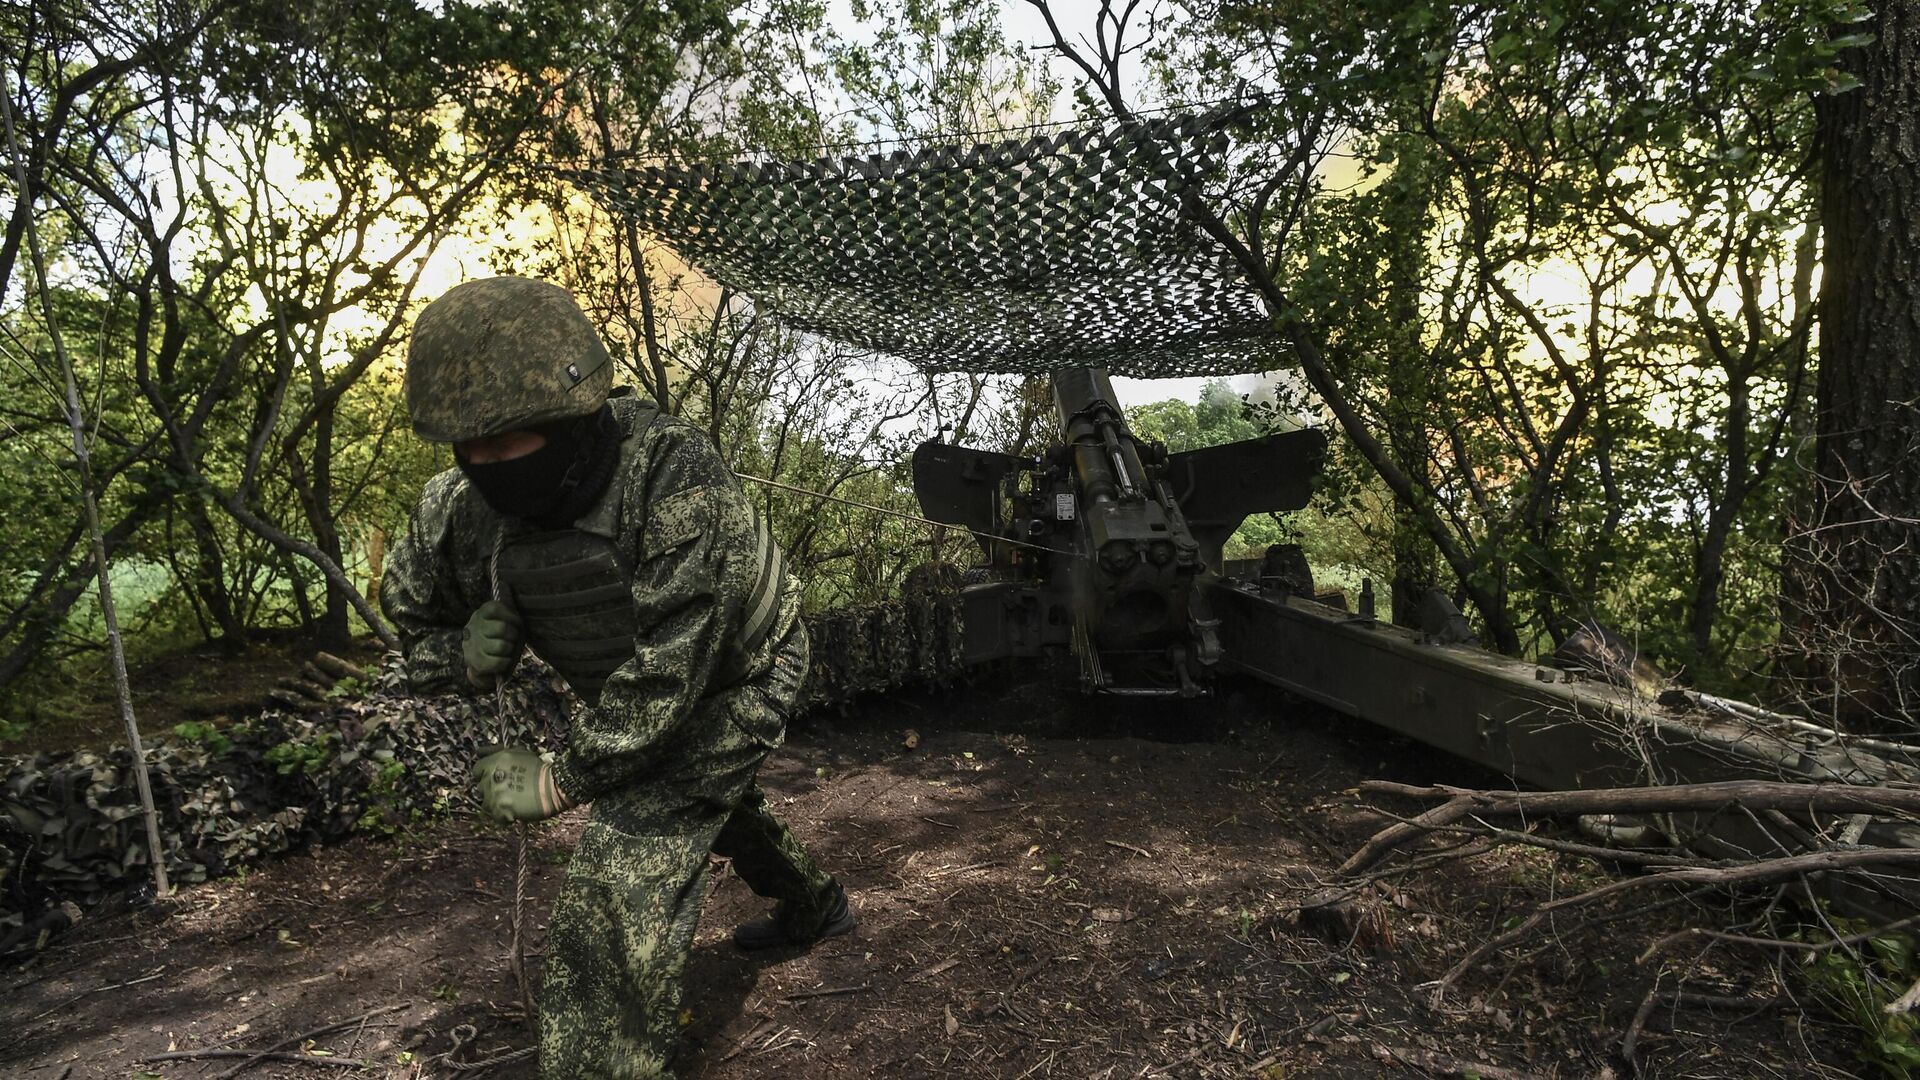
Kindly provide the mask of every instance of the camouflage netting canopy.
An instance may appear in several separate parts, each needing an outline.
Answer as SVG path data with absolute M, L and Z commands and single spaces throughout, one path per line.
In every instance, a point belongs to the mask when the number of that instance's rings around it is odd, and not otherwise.
M 1077 363 L 1103 366 L 1115 374 L 1148 378 L 1269 371 L 1288 362 L 1267 311 L 1224 251 L 1198 228 L 1184 208 L 1226 152 L 1225 113 L 1145 119 L 972 146 L 945 145 L 860 158 L 568 171 L 614 212 L 626 215 L 709 276 L 751 297 L 798 329 L 905 358 L 926 370 L 1042 374 Z

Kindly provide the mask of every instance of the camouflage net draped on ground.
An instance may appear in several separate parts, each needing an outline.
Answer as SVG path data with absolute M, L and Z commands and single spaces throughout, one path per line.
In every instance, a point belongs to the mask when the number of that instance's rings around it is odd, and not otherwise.
M 204 881 L 300 847 L 362 831 L 388 832 L 458 809 L 473 809 L 467 773 L 479 747 L 499 741 L 500 727 L 489 696 L 413 697 L 389 664 L 364 693 L 303 715 L 272 708 L 231 726 L 188 725 L 150 742 L 148 755 L 169 870 L 176 884 Z M 125 748 L 0 760 L 0 956 L 34 948 L 115 892 L 150 888 L 144 830 Z M 961 669 L 958 605 L 949 597 L 922 597 L 813 616 L 813 707 L 841 707 L 860 695 L 918 681 L 950 679 Z M 567 728 L 568 703 L 544 678 L 522 676 L 508 690 L 509 740 L 548 749 L 560 747 Z
M 305 715 L 271 708 L 234 725 L 188 724 L 149 743 L 148 758 L 170 876 L 176 884 L 204 881 L 316 841 L 334 840 L 356 830 L 391 831 L 457 807 L 472 808 L 466 773 L 478 747 L 499 740 L 491 700 L 461 697 L 420 698 L 408 695 L 390 663 L 369 692 Z M 43 930 L 58 930 L 119 889 L 150 891 L 147 847 L 127 751 L 118 746 L 107 753 L 83 751 L 0 761 L 0 954 L 33 946 Z M 562 698 L 541 679 L 521 679 L 509 691 L 512 738 L 550 748 L 565 734 L 566 713 Z
M 1271 318 L 1223 250 L 1197 228 L 1186 208 L 1227 150 L 1226 113 L 1135 120 L 974 146 L 944 145 L 871 157 L 574 171 L 565 174 L 719 282 L 751 296 L 797 328 L 902 357 L 930 371 L 1045 373 L 1073 364 L 1101 365 L 1117 375 L 1148 377 L 1233 374 L 1274 369 L 1286 363 Z
M 948 683 L 963 670 L 963 626 L 958 598 L 949 594 L 930 594 L 808 617 L 807 621 L 812 644 L 811 673 L 807 700 L 809 709 L 841 708 L 859 696 L 912 683 Z

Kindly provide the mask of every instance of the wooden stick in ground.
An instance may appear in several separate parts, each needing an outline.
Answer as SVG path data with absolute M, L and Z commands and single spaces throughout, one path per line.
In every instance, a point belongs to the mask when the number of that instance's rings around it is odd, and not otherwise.
M 786 1002 L 791 1002 L 824 997 L 848 995 L 867 991 L 871 989 L 871 983 L 857 985 L 802 991 L 786 995 L 781 999 Z
M 1469 799 L 1480 807 L 1478 812 L 1504 814 L 1633 813 L 1715 808 L 1736 802 L 1753 808 L 1875 814 L 1920 813 L 1920 786 L 1906 786 L 1752 780 L 1531 792 L 1527 791 L 1466 789 L 1443 785 L 1419 786 L 1369 779 L 1359 784 L 1359 791 L 1426 799 Z
M 1411 820 L 1380 831 L 1339 868 L 1343 874 L 1362 871 L 1399 846 L 1440 827 L 1452 824 L 1470 815 L 1483 817 L 1584 814 L 1641 814 L 1691 810 L 1712 810 L 1736 804 L 1751 808 L 1814 812 L 1883 814 L 1920 813 L 1920 788 L 1765 781 L 1732 781 L 1679 785 L 1540 792 L 1488 791 L 1439 786 L 1420 787 L 1370 779 L 1359 786 L 1362 792 L 1426 799 L 1445 799 L 1445 803 Z
M 1557 912 L 1580 907 L 1628 890 L 1663 884 L 1725 886 L 1784 880 L 1818 872 L 1873 867 L 1920 870 L 1920 849 L 1870 849 L 1862 850 L 1808 853 L 1732 866 L 1677 869 L 1616 881 L 1589 891 L 1544 904 L 1518 926 L 1480 944 L 1434 984 L 1433 1001 L 1438 1006 L 1452 983 L 1486 956 L 1521 940 Z
M 165 867 L 165 855 L 142 741 L 133 706 L 124 648 L 111 583 L 111 570 L 98 511 L 96 479 L 92 467 L 89 435 L 73 363 L 60 330 L 47 277 L 45 254 L 31 205 L 23 215 L 37 291 L 45 320 L 45 328 L 62 375 L 64 400 L 60 403 L 70 429 L 78 494 L 86 526 L 117 700 L 125 731 L 148 841 L 148 855 L 157 898 L 167 898 L 171 891 Z M 14 165 L 15 192 L 31 192 L 16 132 L 11 98 L 0 99 L 0 117 Z
M 1383 1055 L 1399 1063 L 1437 1077 L 1479 1077 L 1485 1080 L 1537 1080 L 1537 1075 L 1477 1061 L 1464 1061 L 1422 1049 L 1410 1047 L 1380 1047 Z
M 92 995 L 152 981 L 161 977 L 165 971 L 165 964 L 147 975 L 107 986 L 96 987 L 82 992 L 63 1002 L 28 1018 L 28 1024 L 74 1004 Z
M 1657 978 L 1654 985 L 1650 987 L 1633 1017 L 1620 1046 L 1620 1054 L 1630 1070 L 1637 1076 L 1640 1070 L 1635 1056 L 1635 1052 L 1639 1038 L 1659 999 L 1659 986 Z

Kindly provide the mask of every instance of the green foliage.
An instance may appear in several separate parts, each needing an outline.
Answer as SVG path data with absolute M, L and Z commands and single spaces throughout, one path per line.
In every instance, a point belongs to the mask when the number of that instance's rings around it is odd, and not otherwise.
M 59 22 L 23 26 L 15 96 L 27 160 L 48 164 L 28 202 L 63 269 L 52 293 L 93 416 L 112 559 L 142 586 L 125 613 L 136 656 L 281 626 L 350 631 L 373 551 L 399 534 L 424 479 L 451 462 L 408 432 L 400 385 L 407 318 L 451 276 L 524 271 L 567 283 L 593 312 L 630 381 L 713 436 L 739 471 L 907 513 L 918 510 L 902 462 L 911 445 L 944 429 L 967 444 L 1031 452 L 1051 427 L 1044 393 L 1018 380 L 920 373 L 788 333 L 767 317 L 589 207 L 549 165 L 647 156 L 706 162 L 750 151 L 802 156 L 839 139 L 950 136 L 1049 119 L 1058 88 L 1035 55 L 1006 41 L 994 8 L 952 0 L 858 0 L 841 27 L 816 0 L 630 6 L 379 2 L 315 9 L 193 1 L 180 8 L 96 3 Z M 1275 316 L 1309 332 L 1325 354 L 1327 384 L 1280 380 L 1264 414 L 1223 385 L 1135 411 L 1135 429 L 1178 450 L 1250 437 L 1290 412 L 1328 419 L 1331 392 L 1380 450 L 1337 439 L 1324 486 L 1306 512 L 1246 522 L 1228 554 L 1294 539 L 1334 582 L 1425 576 L 1463 597 L 1492 640 L 1514 651 L 1544 650 L 1572 621 L 1599 616 L 1708 688 L 1747 688 L 1773 637 L 1774 533 L 1794 493 L 1787 457 L 1808 405 L 1814 256 L 1811 101 L 1849 89 L 1834 64 L 1871 11 L 1857 0 L 1674 4 L 1664 0 L 1231 3 L 1158 15 L 1140 61 L 1167 99 L 1188 102 L 1258 92 L 1215 193 L 1291 305 Z M 22 305 L 0 313 L 0 331 L 23 362 L 0 365 L 10 428 L 0 443 L 0 503 L 11 541 L 0 553 L 0 687 L 24 715 L 91 679 L 99 664 L 42 316 Z M 972 558 L 966 539 L 789 491 L 755 490 L 817 609 L 889 596 L 915 565 Z
M 829 66 L 859 121 L 883 137 L 990 130 L 1048 120 L 1056 88 L 1045 65 L 1011 50 L 1003 39 L 998 9 L 969 0 L 905 0 L 895 3 L 854 0 L 849 10 L 861 29 L 834 40 L 826 49 Z
M 1145 440 L 1163 442 L 1172 453 L 1214 446 L 1258 437 L 1264 430 L 1256 415 L 1225 380 L 1214 380 L 1204 386 L 1197 403 L 1191 404 L 1174 400 L 1166 400 L 1137 407 L 1129 413 L 1129 423 L 1136 435 Z
M 154 8 L 101 4 L 24 26 L 12 102 L 25 160 L 44 166 L 31 198 L 11 205 L 13 229 L 34 215 L 61 273 L 50 289 L 60 330 L 80 368 L 110 559 L 171 579 L 128 610 L 131 634 L 161 652 L 187 635 L 237 642 L 255 628 L 296 623 L 342 629 L 356 589 L 316 583 L 370 535 L 399 528 L 431 458 L 406 432 L 396 390 L 398 334 L 432 246 L 466 218 L 488 178 L 523 142 L 550 89 L 510 68 L 517 62 L 553 81 L 558 54 L 476 7 L 382 3 L 319 11 L 248 2 Z M 80 599 L 88 573 L 76 536 L 58 399 L 46 371 L 51 331 L 37 306 L 16 306 L 0 316 L 9 339 L 26 347 L 0 377 L 17 409 L 0 463 L 10 466 L 0 499 L 14 541 L 0 557 L 0 686 L 19 691 L 22 674 L 90 648 L 93 628 Z M 0 280 L 40 287 L 9 262 Z
M 238 645 L 259 629 L 298 626 L 333 635 L 369 625 L 351 606 L 376 572 L 371 554 L 399 536 L 422 483 L 451 461 L 409 433 L 400 383 L 407 320 L 451 275 L 527 271 L 568 283 L 600 320 L 612 347 L 644 391 L 708 429 L 744 470 L 909 511 L 915 503 L 895 463 L 957 403 L 971 439 L 1002 423 L 996 397 L 965 377 L 933 379 L 799 339 L 736 302 L 715 310 L 713 287 L 647 260 L 618 224 L 588 212 L 548 165 L 632 153 L 715 159 L 757 150 L 796 154 L 865 125 L 891 135 L 1025 121 L 1050 108 L 1053 92 L 1035 58 L 1006 46 L 992 12 L 962 4 L 880 4 L 860 9 L 871 28 L 842 36 L 812 0 L 581 10 L 577 4 L 380 3 L 308 10 L 250 0 L 208 7 L 196 0 L 179 9 L 102 4 L 22 28 L 15 100 L 27 160 L 50 163 L 43 190 L 8 213 L 34 214 L 63 270 L 52 294 L 96 425 L 104 520 L 117 579 L 137 571 L 142 588 L 122 607 L 137 661 L 196 639 Z M 0 503 L 11 541 L 0 554 L 0 691 L 26 714 L 99 679 L 62 424 L 46 371 L 48 332 L 37 310 L 15 305 L 0 320 L 26 362 L 0 365 L 0 389 L 12 406 L 0 453 Z M 819 606 L 889 595 L 907 570 L 933 555 L 925 530 L 780 494 L 767 503 Z
M 377 796 L 390 795 L 396 791 L 398 783 L 406 774 L 407 770 L 403 761 L 395 759 L 383 763 L 377 771 L 369 789 L 371 793 Z
M 402 783 L 408 772 L 405 762 L 396 757 L 383 762 L 375 772 L 367 787 L 368 804 L 355 823 L 356 831 L 369 831 L 388 836 L 396 835 L 407 820 L 394 812 L 391 802 L 402 795 Z M 409 817 L 417 821 L 421 815 L 418 807 L 413 807 Z
M 1656 658 L 1710 686 L 1739 686 L 1773 638 L 1773 560 L 1795 426 L 1807 415 L 1816 235 L 1810 154 L 1814 97 L 1841 91 L 1832 68 L 1865 4 L 1785 1 L 1760 7 L 1630 0 L 1583 6 L 1548 0 L 1496 5 L 1448 2 L 1339 4 L 1315 1 L 1282 6 L 1226 3 L 1214 17 L 1180 20 L 1150 43 L 1162 91 L 1186 100 L 1253 89 L 1269 104 L 1248 117 L 1222 195 L 1230 220 L 1292 306 L 1274 313 L 1312 338 L 1326 368 L 1322 382 L 1281 381 L 1282 408 L 1328 418 L 1374 442 L 1337 447 L 1315 510 L 1358 529 L 1377 577 L 1427 578 L 1468 599 L 1492 641 L 1514 652 L 1548 648 L 1576 622 L 1592 616 L 1625 628 Z
M 336 732 L 316 732 L 311 738 L 290 740 L 270 746 L 263 754 L 263 760 L 282 776 L 298 773 L 308 776 L 318 775 L 331 760 L 339 737 Z
M 349 676 L 339 680 L 326 691 L 327 698 L 348 698 L 361 696 L 366 688 L 362 680 Z
M 1859 950 L 1832 948 L 1814 955 L 1797 969 L 1817 1000 L 1859 1032 L 1861 1058 L 1879 1069 L 1884 1075 L 1903 1078 L 1920 1076 L 1920 1017 L 1911 1010 L 1893 1016 L 1885 1008 L 1920 979 L 1920 961 L 1916 955 L 1916 940 L 1911 934 L 1886 934 L 1869 938 Z M 1836 920 L 1836 926 L 1848 930 L 1848 920 Z M 1867 929 L 1857 925 L 1851 932 Z
M 230 738 L 215 725 L 204 721 L 189 721 L 175 725 L 172 730 L 175 737 L 185 742 L 205 747 L 212 754 L 216 756 L 223 755 L 232 749 L 234 744 Z

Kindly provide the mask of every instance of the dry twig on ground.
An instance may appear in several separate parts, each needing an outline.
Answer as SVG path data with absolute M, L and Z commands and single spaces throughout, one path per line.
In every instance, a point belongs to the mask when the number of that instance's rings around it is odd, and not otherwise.
M 1855 851 L 1809 853 L 1730 866 L 1684 868 L 1620 880 L 1568 897 L 1546 903 L 1518 925 L 1476 947 L 1434 984 L 1433 1001 L 1439 1003 L 1454 981 L 1487 956 L 1520 941 L 1559 912 L 1590 905 L 1598 900 L 1631 890 L 1663 885 L 1699 885 L 1724 886 L 1788 880 L 1817 872 L 1868 867 L 1888 867 L 1920 871 L 1920 850 L 1875 849 Z
M 325 1025 L 288 1037 L 257 1052 L 246 1052 L 252 1055 L 219 1075 L 214 1080 L 228 1080 L 266 1060 L 285 1060 L 281 1052 L 302 1044 L 309 1040 L 360 1024 L 373 1017 L 410 1008 L 413 1004 L 409 1002 L 377 1008 L 343 1020 Z M 301 1059 L 309 1055 L 295 1055 Z
M 1613 859 L 1612 849 L 1552 839 L 1498 826 L 1488 819 L 1580 814 L 1650 814 L 1735 808 L 1746 813 L 1783 814 L 1913 815 L 1920 810 L 1920 788 L 1748 780 L 1650 787 L 1544 792 L 1491 791 L 1442 786 L 1414 786 L 1375 780 L 1360 784 L 1360 791 L 1442 802 L 1416 817 L 1399 820 L 1370 837 L 1341 867 L 1342 874 L 1372 880 L 1382 872 L 1368 870 L 1407 844 L 1434 833 L 1479 838 L 1491 845 L 1521 844 L 1598 860 Z M 1747 860 L 1710 860 L 1632 852 L 1621 853 L 1648 871 L 1541 904 L 1519 923 L 1479 943 L 1430 986 L 1435 1005 L 1463 975 L 1490 956 L 1519 944 L 1555 917 L 1631 891 L 1663 886 L 1719 888 L 1799 880 L 1837 871 L 1895 870 L 1908 874 L 1920 871 L 1920 849 L 1842 847 Z M 1920 916 L 1909 916 L 1857 935 L 1834 933 L 1828 942 L 1789 942 L 1702 927 L 1686 929 L 1653 942 L 1639 957 L 1642 964 L 1677 942 L 1697 940 L 1816 953 L 1843 947 L 1920 924 Z M 1622 1045 L 1629 1063 L 1639 1031 L 1658 996 L 1650 990 Z

